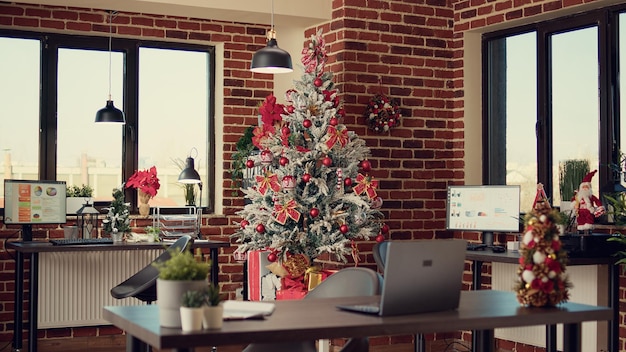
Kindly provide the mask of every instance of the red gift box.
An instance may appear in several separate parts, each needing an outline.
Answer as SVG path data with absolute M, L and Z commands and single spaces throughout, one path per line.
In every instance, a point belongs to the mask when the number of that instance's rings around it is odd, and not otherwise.
M 293 300 L 302 299 L 307 293 L 307 291 L 299 289 L 291 288 L 293 289 L 281 289 L 276 291 L 276 300 Z
M 247 284 L 248 300 L 252 301 L 271 300 L 275 300 L 275 295 L 276 287 L 279 283 L 278 279 L 267 267 L 270 263 L 267 257 L 270 251 L 262 250 L 254 250 L 252 251 L 248 251 L 247 276 Z

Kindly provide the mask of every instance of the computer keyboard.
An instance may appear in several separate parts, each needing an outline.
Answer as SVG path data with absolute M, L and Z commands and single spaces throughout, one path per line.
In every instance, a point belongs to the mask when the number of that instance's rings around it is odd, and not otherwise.
M 82 239 L 49 239 L 49 242 L 55 245 L 89 245 L 108 244 L 112 244 L 113 240 L 110 238 L 96 238 Z

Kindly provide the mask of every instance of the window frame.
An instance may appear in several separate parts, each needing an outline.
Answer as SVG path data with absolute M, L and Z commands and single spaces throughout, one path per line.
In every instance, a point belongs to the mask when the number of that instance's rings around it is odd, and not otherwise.
M 506 153 L 500 153 L 506 148 L 505 131 L 498 129 L 499 116 L 505 115 L 494 113 L 498 106 L 496 99 L 503 96 L 492 95 L 491 91 L 495 88 L 493 83 L 507 73 L 499 72 L 499 77 L 492 77 L 490 68 L 499 64 L 503 68 L 502 62 L 492 62 L 490 54 L 490 42 L 512 36 L 532 32 L 536 32 L 537 44 L 537 118 L 535 128 L 537 147 L 537 182 L 543 184 L 547 194 L 552 194 L 553 188 L 559 186 L 552 184 L 553 177 L 551 100 L 549 94 L 550 88 L 551 67 L 550 36 L 556 34 L 594 26 L 598 28 L 599 86 L 599 165 L 598 180 L 601 193 L 610 192 L 619 179 L 608 165 L 618 164 L 620 147 L 619 85 L 618 18 L 619 14 L 626 11 L 626 5 L 622 4 L 580 14 L 576 14 L 513 28 L 482 34 L 482 74 L 483 170 L 483 184 L 506 184 Z
M 122 135 L 122 180 L 126 180 L 138 169 L 139 151 L 137 140 L 138 122 L 139 72 L 139 51 L 140 47 L 205 52 L 209 55 L 208 70 L 208 102 L 207 145 L 198 150 L 207 160 L 206 181 L 203 185 L 206 197 L 202 203 L 202 213 L 213 213 L 215 208 L 215 115 L 215 81 L 216 73 L 215 46 L 196 44 L 147 40 L 135 38 L 112 38 L 111 39 L 111 51 L 124 53 L 123 101 L 117 106 L 125 112 L 126 120 Z M 38 179 L 56 180 L 57 155 L 56 151 L 57 129 L 57 78 L 58 49 L 76 49 L 109 51 L 109 37 L 60 34 L 0 29 L 0 36 L 21 39 L 35 39 L 41 42 L 41 77 L 39 130 Z M 125 197 L 130 200 L 132 212 L 137 213 L 137 191 L 131 188 L 125 190 Z

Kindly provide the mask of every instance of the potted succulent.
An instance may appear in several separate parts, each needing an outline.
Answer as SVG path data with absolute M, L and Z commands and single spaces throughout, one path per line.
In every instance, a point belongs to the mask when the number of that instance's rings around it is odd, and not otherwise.
M 180 312 L 181 326 L 183 331 L 197 331 L 202 329 L 203 325 L 205 294 L 203 291 L 197 290 L 191 290 L 183 293 L 181 300 Z
M 164 327 L 181 328 L 180 311 L 180 300 L 183 294 L 188 291 L 203 291 L 208 285 L 207 280 L 209 272 L 210 263 L 195 260 L 190 250 L 186 250 L 182 252 L 174 252 L 169 260 L 162 262 L 152 264 L 159 270 L 159 276 L 157 280 L 157 304 L 159 308 L 160 325 Z
M 204 302 L 203 327 L 206 329 L 221 329 L 223 322 L 223 311 L 222 298 L 219 286 L 212 284 L 205 289 L 204 296 Z
M 76 214 L 79 209 L 84 205 L 88 203 L 93 203 L 93 188 L 88 185 L 82 184 L 81 186 L 75 185 L 68 186 L 66 192 L 66 214 Z
M 148 225 L 145 229 L 146 233 L 148 236 L 148 242 L 158 242 L 160 241 L 160 237 L 161 231 L 159 227 L 149 226 Z

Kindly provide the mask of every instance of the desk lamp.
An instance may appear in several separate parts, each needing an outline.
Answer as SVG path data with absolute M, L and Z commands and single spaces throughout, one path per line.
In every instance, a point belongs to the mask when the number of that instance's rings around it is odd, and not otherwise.
M 184 168 L 180 174 L 178 178 L 178 183 L 189 184 L 198 184 L 199 190 L 200 191 L 199 208 L 200 209 L 203 207 L 201 206 L 202 200 L 202 182 L 199 173 L 195 170 L 194 161 L 193 157 L 190 156 L 186 158 L 186 163 Z M 197 238 L 200 238 L 200 224 L 198 224 L 197 234 Z

